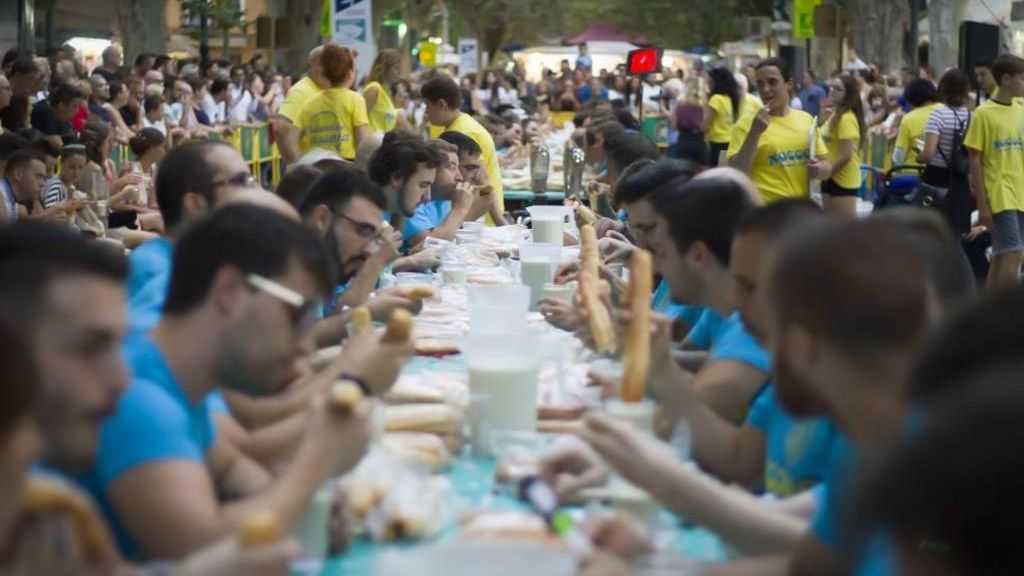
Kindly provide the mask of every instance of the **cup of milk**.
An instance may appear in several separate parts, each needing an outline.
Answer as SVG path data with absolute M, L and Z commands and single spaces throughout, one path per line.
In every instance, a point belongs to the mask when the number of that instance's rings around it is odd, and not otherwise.
M 457 264 L 443 264 L 441 268 L 442 278 L 445 285 L 465 284 L 467 277 L 467 267 Z
M 331 511 L 334 500 L 334 481 L 326 481 L 315 493 L 302 517 L 296 523 L 293 528 L 294 537 L 299 541 L 302 549 L 302 556 L 299 563 L 313 569 L 319 567 L 326 558 L 328 553 Z
M 572 304 L 575 290 L 572 286 L 565 284 L 546 283 L 544 287 L 544 298 L 556 300 L 571 304 Z
M 520 247 L 520 282 L 530 288 L 531 294 L 529 309 L 533 311 L 537 311 L 539 301 L 544 297 L 544 286 L 552 282 L 561 253 L 561 246 L 557 244 L 525 244 Z
M 540 339 L 534 335 L 525 332 L 517 335 L 479 336 L 472 335 L 460 346 L 469 371 L 469 387 L 471 394 L 487 395 L 489 427 L 492 431 L 532 432 L 536 430 L 538 376 L 542 357 Z

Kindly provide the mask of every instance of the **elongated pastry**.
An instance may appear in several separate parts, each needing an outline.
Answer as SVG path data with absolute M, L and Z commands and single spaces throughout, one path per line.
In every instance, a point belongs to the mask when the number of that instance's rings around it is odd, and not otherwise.
M 372 327 L 372 317 L 369 309 L 363 305 L 354 309 L 351 320 L 353 326 L 356 331 L 359 332 Z
M 396 309 L 392 314 L 387 326 L 385 334 L 383 337 L 383 341 L 398 342 L 408 340 L 411 334 L 413 321 L 412 314 L 403 309 Z
M 426 432 L 437 434 L 450 434 L 461 433 L 464 417 L 462 411 L 446 404 L 409 404 L 401 405 L 387 406 L 385 410 L 385 431 L 390 432 L 399 432 L 403 431 Z
M 598 274 L 600 256 L 595 229 L 591 226 L 585 225 L 580 228 L 581 252 L 581 269 L 578 280 L 578 285 L 580 300 L 587 313 L 589 326 L 598 352 L 608 354 L 615 351 L 617 341 L 609 310 L 600 299 L 600 280 Z
M 253 514 L 244 520 L 239 530 L 239 538 L 243 547 L 250 548 L 262 546 L 274 543 L 280 540 L 283 534 L 283 529 L 277 515 L 269 511 L 261 511 Z
M 410 432 L 394 432 L 384 434 L 379 442 L 382 447 L 403 460 L 420 465 L 433 472 L 442 470 L 452 463 L 452 456 L 448 449 L 444 440 L 440 436 L 428 433 Z
M 599 219 L 597 215 L 589 208 L 578 201 L 574 201 L 573 206 L 577 219 L 580 224 L 595 225 Z
M 26 482 L 23 500 L 26 511 L 34 513 L 65 513 L 69 515 L 84 551 L 85 557 L 91 562 L 101 563 L 109 559 L 115 550 L 108 530 L 95 509 L 86 497 L 60 482 L 41 477 L 29 477 Z
M 630 263 L 630 277 L 626 305 L 631 314 L 624 338 L 624 369 L 622 389 L 622 400 L 629 402 L 640 402 L 643 398 L 650 365 L 650 327 L 651 315 L 650 306 L 653 278 L 651 254 L 644 250 L 639 249 L 634 251 Z

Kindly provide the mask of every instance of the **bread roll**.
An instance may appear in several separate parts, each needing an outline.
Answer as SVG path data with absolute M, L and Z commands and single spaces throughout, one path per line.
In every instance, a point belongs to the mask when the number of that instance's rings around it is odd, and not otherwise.
M 364 399 L 364 395 L 361 389 L 355 384 L 351 382 L 341 381 L 332 385 L 329 396 L 331 407 L 341 411 L 351 411 Z
M 625 333 L 624 350 L 624 370 L 622 388 L 622 400 L 629 402 L 638 402 L 643 400 L 650 366 L 650 333 L 651 311 L 650 306 L 653 280 L 652 257 L 646 250 L 638 249 L 633 252 L 630 263 L 630 280 L 625 305 L 632 314 Z
M 578 280 L 578 287 L 581 304 L 587 312 L 589 326 L 598 352 L 608 354 L 615 351 L 617 340 L 609 311 L 601 300 L 600 293 L 600 279 L 598 273 L 600 258 L 595 229 L 591 226 L 585 225 L 580 228 L 581 254 L 581 268 Z
M 243 547 L 248 548 L 263 546 L 274 543 L 280 540 L 283 534 L 283 529 L 280 521 L 276 514 L 268 511 L 261 511 L 253 514 L 244 520 L 239 530 L 239 538 Z
M 23 496 L 24 507 L 27 512 L 40 514 L 49 513 L 66 513 L 70 518 L 81 544 L 86 559 L 94 563 L 103 563 L 111 558 L 115 549 L 110 535 L 106 526 L 87 497 L 79 493 L 73 488 L 55 480 L 33 476 L 27 479 Z
M 383 340 L 391 342 L 401 342 L 409 339 L 412 331 L 413 318 L 410 312 L 403 309 L 396 309 L 389 320 Z
M 463 417 L 462 411 L 445 404 L 411 404 L 407 405 L 386 406 L 385 411 L 385 431 L 390 432 L 410 431 L 419 432 L 427 432 L 437 434 L 449 434 L 462 433 Z

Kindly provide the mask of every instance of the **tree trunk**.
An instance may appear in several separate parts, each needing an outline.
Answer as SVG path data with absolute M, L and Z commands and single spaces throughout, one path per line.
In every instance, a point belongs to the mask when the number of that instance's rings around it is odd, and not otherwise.
M 904 47 L 904 41 L 910 18 L 910 8 L 907 0 L 848 0 L 846 13 L 852 15 L 850 19 L 851 42 L 862 60 L 870 64 L 877 64 L 883 73 L 896 72 L 907 64 Z
M 959 23 L 962 19 L 966 5 L 966 0 L 931 0 L 928 7 L 929 43 L 929 64 L 938 76 L 949 69 L 957 66 L 958 56 L 958 44 L 959 36 L 957 28 Z
M 129 67 L 139 53 L 148 52 L 159 54 L 166 53 L 167 30 L 166 25 L 166 0 L 118 0 L 118 19 L 123 43 L 124 61 Z
M 308 54 L 310 50 L 320 43 L 320 24 L 321 20 L 322 0 L 287 0 L 287 17 L 290 29 L 290 46 L 282 47 L 284 51 L 283 65 L 290 74 L 297 76 L 302 75 L 306 68 Z

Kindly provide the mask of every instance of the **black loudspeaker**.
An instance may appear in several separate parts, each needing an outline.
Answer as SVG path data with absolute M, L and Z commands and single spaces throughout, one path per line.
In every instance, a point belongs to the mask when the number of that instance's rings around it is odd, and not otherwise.
M 991 61 L 999 55 L 1000 47 L 1000 31 L 999 26 L 983 23 L 968 21 L 963 21 L 959 29 L 959 68 L 973 79 L 974 77 L 973 68 L 978 61 Z
M 803 81 L 806 64 L 806 52 L 804 48 L 799 46 L 779 46 L 779 57 L 787 63 L 790 69 L 794 86 L 799 91 Z

